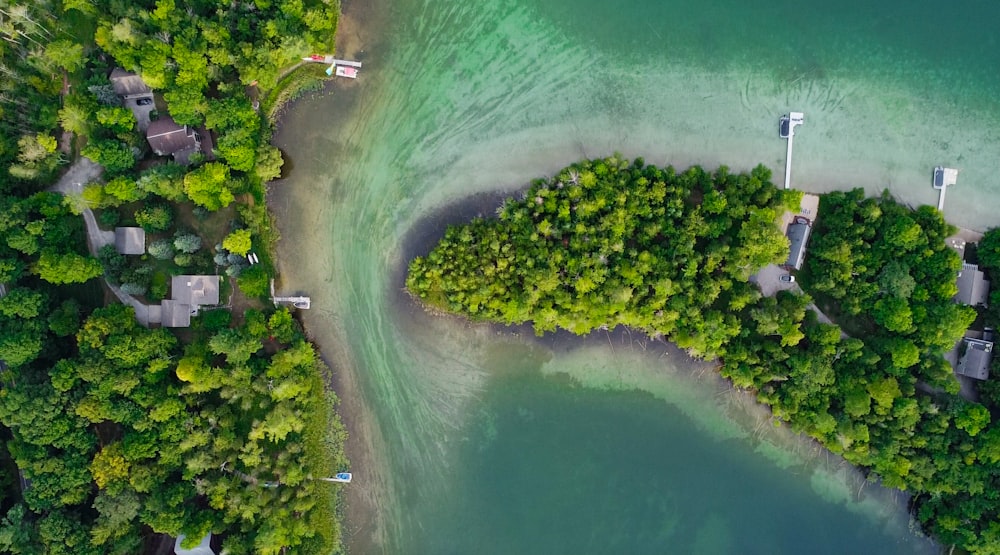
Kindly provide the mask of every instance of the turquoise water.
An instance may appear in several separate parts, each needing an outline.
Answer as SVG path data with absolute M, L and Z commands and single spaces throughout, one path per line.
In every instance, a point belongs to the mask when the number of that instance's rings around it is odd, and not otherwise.
M 713 369 L 647 339 L 620 334 L 540 342 L 521 330 L 501 330 L 425 313 L 401 294 L 402 270 L 411 255 L 428 247 L 446 223 L 493 212 L 494 200 L 448 208 L 452 202 L 482 192 L 516 189 L 583 156 L 601 156 L 617 151 L 659 163 L 752 166 L 760 161 L 773 167 L 780 185 L 786 145 L 776 137 L 777 116 L 792 109 L 806 112 L 806 124 L 797 131 L 793 178 L 795 185 L 815 192 L 860 185 L 875 193 L 886 187 L 911 205 L 937 201 L 929 183 L 931 167 L 943 163 L 963 170 L 945 208 L 950 221 L 978 229 L 993 225 L 998 158 L 993 145 L 1000 113 L 1000 54 L 991 24 L 1000 17 L 1000 4 L 964 1 L 948 11 L 931 2 L 628 2 L 402 0 L 389 4 L 345 6 L 342 55 L 361 58 L 365 65 L 357 82 L 338 82 L 332 93 L 303 101 L 287 114 L 277 141 L 295 167 L 269 199 L 281 218 L 282 289 L 307 291 L 315 300 L 304 321 L 336 369 L 349 427 L 355 480 L 347 489 L 350 546 L 356 553 L 746 553 L 911 553 L 934 549 L 911 533 L 902 498 L 862 480 L 839 460 L 768 421 L 768 414 L 716 378 Z

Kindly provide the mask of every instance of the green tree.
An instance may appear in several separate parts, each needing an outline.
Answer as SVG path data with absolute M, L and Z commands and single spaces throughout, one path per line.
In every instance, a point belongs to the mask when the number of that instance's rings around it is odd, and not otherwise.
M 222 247 L 232 253 L 245 257 L 252 247 L 251 234 L 250 229 L 239 229 L 232 232 L 223 239 Z
M 147 206 L 135 212 L 134 216 L 137 224 L 142 227 L 145 231 L 152 233 L 165 231 L 171 227 L 174 215 L 173 210 L 169 205 L 163 204 L 154 204 L 156 205 Z
M 43 251 L 34 269 L 35 273 L 42 279 L 53 284 L 82 283 L 99 276 L 104 272 L 101 263 L 95 258 L 82 256 L 74 253 L 59 253 L 51 251 Z
M 118 175 L 134 167 L 136 160 L 131 148 L 121 142 L 114 140 L 98 140 L 90 142 L 82 151 L 82 154 L 93 161 L 103 166 L 110 175 Z
M 254 265 L 247 268 L 241 272 L 237 279 L 237 284 L 240 290 L 248 297 L 261 297 L 269 293 L 270 288 L 269 283 L 269 276 L 262 266 L 258 265 Z
M 229 168 L 223 164 L 211 162 L 187 174 L 184 178 L 184 191 L 194 203 L 212 211 L 218 210 L 229 205 L 235 198 L 229 187 Z

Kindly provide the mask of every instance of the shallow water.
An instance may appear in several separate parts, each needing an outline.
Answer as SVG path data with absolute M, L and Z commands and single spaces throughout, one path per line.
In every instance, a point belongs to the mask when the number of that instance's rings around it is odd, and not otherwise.
M 339 373 L 356 479 L 349 487 L 350 542 L 355 552 L 423 553 L 694 552 L 914 552 L 933 548 L 914 538 L 895 494 L 857 481 L 858 476 L 811 444 L 767 423 L 767 414 L 715 378 L 713 370 L 659 344 L 625 334 L 545 340 L 424 313 L 401 293 L 401 270 L 410 256 L 442 232 L 445 223 L 492 211 L 489 201 L 439 213 L 439 208 L 476 192 L 516 189 L 579 158 L 620 152 L 659 163 L 751 166 L 763 161 L 781 178 L 785 144 L 776 137 L 777 116 L 793 108 L 807 113 L 796 139 L 793 183 L 815 191 L 861 185 L 874 192 L 886 187 L 912 205 L 937 200 L 929 185 L 931 167 L 940 163 L 963 169 L 945 212 L 951 221 L 977 229 L 991 225 L 997 161 L 992 146 L 998 115 L 1000 53 L 991 27 L 1000 6 L 974 1 L 946 14 L 932 2 L 861 3 L 779 2 L 629 2 L 402 0 L 386 6 L 345 5 L 347 19 L 363 17 L 367 24 L 343 33 L 350 46 L 343 54 L 366 62 L 358 82 L 339 83 L 333 94 L 302 101 L 288 114 L 276 141 L 294 163 L 294 172 L 273 188 L 272 205 L 281 218 L 283 289 L 309 292 L 315 303 L 304 319 Z

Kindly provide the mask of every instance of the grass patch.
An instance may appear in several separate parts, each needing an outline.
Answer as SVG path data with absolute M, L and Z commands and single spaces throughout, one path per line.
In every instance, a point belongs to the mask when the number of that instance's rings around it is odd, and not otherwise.
M 261 109 L 271 123 L 273 124 L 284 106 L 288 103 L 300 97 L 307 92 L 320 90 L 325 82 L 329 79 L 325 72 L 327 65 L 315 63 L 305 63 L 281 79 L 274 88 L 263 95 L 261 102 Z

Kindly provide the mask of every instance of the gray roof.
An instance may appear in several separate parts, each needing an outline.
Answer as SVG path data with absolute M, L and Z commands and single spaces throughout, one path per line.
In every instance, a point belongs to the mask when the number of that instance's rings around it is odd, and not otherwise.
M 973 264 L 963 263 L 963 267 L 957 278 L 958 293 L 953 297 L 956 301 L 970 306 L 987 305 L 990 285 L 983 272 L 979 270 L 977 265 Z
M 117 227 L 115 230 L 115 245 L 118 253 L 126 255 L 141 255 L 145 253 L 145 231 L 139 227 Z
M 163 300 L 161 303 L 161 325 L 164 327 L 188 327 L 190 323 L 191 306 L 185 303 L 173 300 Z
M 174 551 L 175 555 L 216 555 L 210 544 L 213 535 L 210 532 L 202 538 L 198 545 L 190 549 L 185 549 L 180 546 L 186 536 L 183 535 L 178 536 L 175 541 Z
M 200 142 L 194 130 L 178 124 L 168 115 L 163 115 L 157 120 L 150 122 L 146 132 L 146 138 L 152 149 L 158 156 L 170 155 L 183 157 L 185 162 L 188 156 L 200 148 Z
M 803 264 L 807 243 L 811 228 L 809 224 L 803 223 L 793 223 L 788 226 L 786 234 L 790 241 L 790 252 L 789 257 L 785 264 L 787 266 L 799 270 Z
M 979 380 L 987 380 L 989 376 L 989 369 L 992 357 L 992 353 L 993 343 L 988 341 L 966 338 L 964 341 L 966 350 L 959 363 L 956 369 L 956 373 Z
M 173 277 L 171 283 L 171 296 L 173 300 L 193 306 L 202 305 L 219 305 L 219 275 L 181 275 Z
M 145 84 L 141 77 L 134 73 L 125 70 L 121 68 L 115 68 L 110 74 L 109 79 L 113 87 L 116 94 L 125 98 L 138 95 L 148 95 L 153 91 Z

